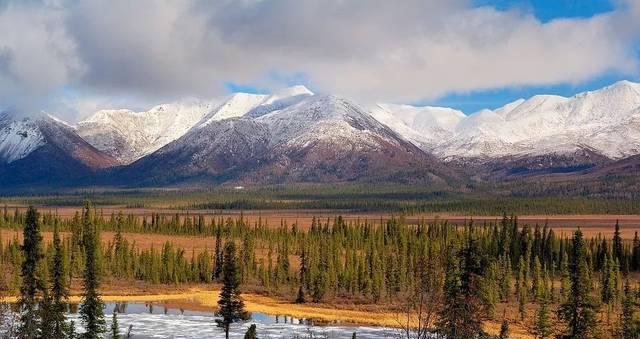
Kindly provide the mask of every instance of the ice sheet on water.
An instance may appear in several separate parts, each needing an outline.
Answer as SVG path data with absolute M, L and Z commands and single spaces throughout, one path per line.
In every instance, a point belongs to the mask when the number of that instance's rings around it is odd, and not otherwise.
M 118 314 L 118 321 L 121 333 L 125 332 L 129 325 L 133 325 L 132 333 L 134 338 L 139 339 L 155 338 L 182 339 L 224 338 L 223 331 L 215 326 L 215 318 L 211 312 L 204 312 L 184 311 L 173 309 L 166 309 L 156 306 L 149 311 L 148 305 L 140 304 L 128 304 L 124 313 Z M 358 338 L 369 338 L 373 339 L 386 338 L 397 338 L 398 330 L 379 327 L 353 326 L 310 326 L 303 320 L 287 317 L 279 316 L 280 317 L 259 313 L 253 313 L 251 321 L 233 324 L 231 328 L 231 338 L 242 338 L 251 324 L 256 324 L 259 338 L 350 338 L 355 331 Z M 110 303 L 105 310 L 105 316 L 109 327 L 114 306 Z M 77 324 L 77 332 L 83 332 L 77 314 L 70 314 L 69 318 Z

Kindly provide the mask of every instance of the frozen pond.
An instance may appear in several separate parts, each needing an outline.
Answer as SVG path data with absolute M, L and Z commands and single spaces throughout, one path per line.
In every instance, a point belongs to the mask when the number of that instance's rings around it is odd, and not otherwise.
M 110 327 L 112 314 L 115 307 L 119 309 L 118 321 L 122 335 L 126 332 L 129 325 L 133 325 L 132 333 L 134 338 L 138 339 L 151 338 L 191 338 L 195 339 L 208 338 L 224 338 L 223 331 L 215 326 L 214 316 L 212 312 L 193 311 L 169 308 L 156 304 L 134 303 L 106 303 L 105 315 L 108 327 Z M 256 324 L 259 338 L 341 338 L 350 339 L 355 331 L 358 338 L 398 338 L 399 330 L 379 327 L 353 326 L 340 324 L 320 325 L 314 324 L 310 321 L 283 316 L 277 316 L 260 313 L 253 313 L 250 321 L 235 324 L 231 326 L 231 338 L 243 338 L 246 331 L 251 324 Z M 77 324 L 77 332 L 82 332 L 77 313 L 72 313 L 68 316 Z

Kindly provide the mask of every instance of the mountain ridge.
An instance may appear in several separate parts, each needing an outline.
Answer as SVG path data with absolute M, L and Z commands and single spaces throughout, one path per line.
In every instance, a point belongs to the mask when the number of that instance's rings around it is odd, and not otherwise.
M 0 172 L 7 177 L 30 161 L 53 164 L 49 173 L 64 172 L 65 160 L 78 177 L 91 178 L 82 182 L 133 186 L 176 184 L 180 181 L 216 184 L 226 182 L 330 182 L 366 180 L 443 183 L 559 174 L 592 175 L 611 173 L 619 161 L 640 154 L 640 85 L 626 80 L 599 89 L 566 97 L 551 95 L 537 95 L 527 99 L 519 99 L 493 110 L 485 109 L 468 116 L 452 108 L 390 104 L 361 105 L 347 98 L 328 94 L 315 94 L 303 86 L 296 86 L 268 94 L 237 93 L 222 99 L 192 99 L 159 105 L 140 112 L 124 109 L 99 111 L 74 126 L 52 116 L 35 119 L 14 119 L 8 112 L 0 113 Z

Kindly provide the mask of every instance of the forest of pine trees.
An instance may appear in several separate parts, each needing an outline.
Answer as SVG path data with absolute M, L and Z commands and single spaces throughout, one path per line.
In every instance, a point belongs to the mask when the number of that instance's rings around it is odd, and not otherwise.
M 21 337 L 30 338 L 46 337 L 43 333 L 68 333 L 74 330 L 61 316 L 70 283 L 75 279 L 82 281 L 84 303 L 80 311 L 87 338 L 96 338 L 108 332 L 98 291 L 101 283 L 110 279 L 139 280 L 155 284 L 223 284 L 229 290 L 221 304 L 238 304 L 237 288 L 240 284 L 298 303 L 332 303 L 341 301 L 385 305 L 391 310 L 417 315 L 419 322 L 408 330 L 424 339 L 433 331 L 449 337 L 470 338 L 483 334 L 483 323 L 489 319 L 502 325 L 503 338 L 516 323 L 542 339 L 562 335 L 568 338 L 632 338 L 639 334 L 636 310 L 640 292 L 636 276 L 640 269 L 640 240 L 624 241 L 617 227 L 614 238 L 585 238 L 579 230 L 570 236 L 557 236 L 550 227 L 520 225 L 516 216 L 505 217 L 494 223 L 454 225 L 444 221 L 431 224 L 407 225 L 402 218 L 392 219 L 380 226 L 364 221 L 345 221 L 340 217 L 324 220 L 314 219 L 311 225 L 283 225 L 271 229 L 259 221 L 251 225 L 242 218 L 205 222 L 202 216 L 185 215 L 169 217 L 154 215 L 149 219 L 120 214 L 105 217 L 88 206 L 83 212 L 66 221 L 53 215 L 39 215 L 35 209 L 0 215 L 0 227 L 24 230 L 24 243 L 12 238 L 0 240 L 0 261 L 3 271 L 0 288 L 7 293 L 20 293 Z M 196 234 L 211 238 L 211 250 L 189 253 L 167 241 L 161 248 L 142 249 L 126 240 L 126 232 L 151 232 L 173 234 Z M 221 306 L 222 327 L 245 316 Z M 113 240 L 102 243 L 98 241 L 100 230 L 115 230 Z M 43 243 L 40 233 L 43 229 L 55 231 L 53 242 Z

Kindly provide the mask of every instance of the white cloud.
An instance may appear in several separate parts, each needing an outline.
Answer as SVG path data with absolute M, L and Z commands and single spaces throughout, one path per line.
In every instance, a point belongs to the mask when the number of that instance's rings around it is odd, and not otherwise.
M 89 97 L 111 98 L 130 97 L 145 101 L 170 100 L 183 96 L 211 96 L 222 90 L 225 81 L 274 86 L 269 74 L 304 74 L 320 91 L 340 93 L 366 100 L 409 101 L 437 97 L 449 92 L 515 86 L 581 82 L 608 72 L 636 74 L 639 64 L 631 46 L 638 41 L 640 6 L 637 1 L 622 1 L 615 12 L 584 19 L 563 19 L 542 23 L 529 13 L 517 11 L 501 12 L 489 7 L 473 7 L 470 0 L 348 0 L 219 0 L 215 1 L 193 0 L 114 0 L 110 1 L 77 0 L 54 3 L 22 5 L 12 1 L 0 11 L 0 31 L 15 29 L 11 35 L 0 34 L 0 99 L 18 105 L 14 96 L 57 98 L 61 86 L 72 86 Z

